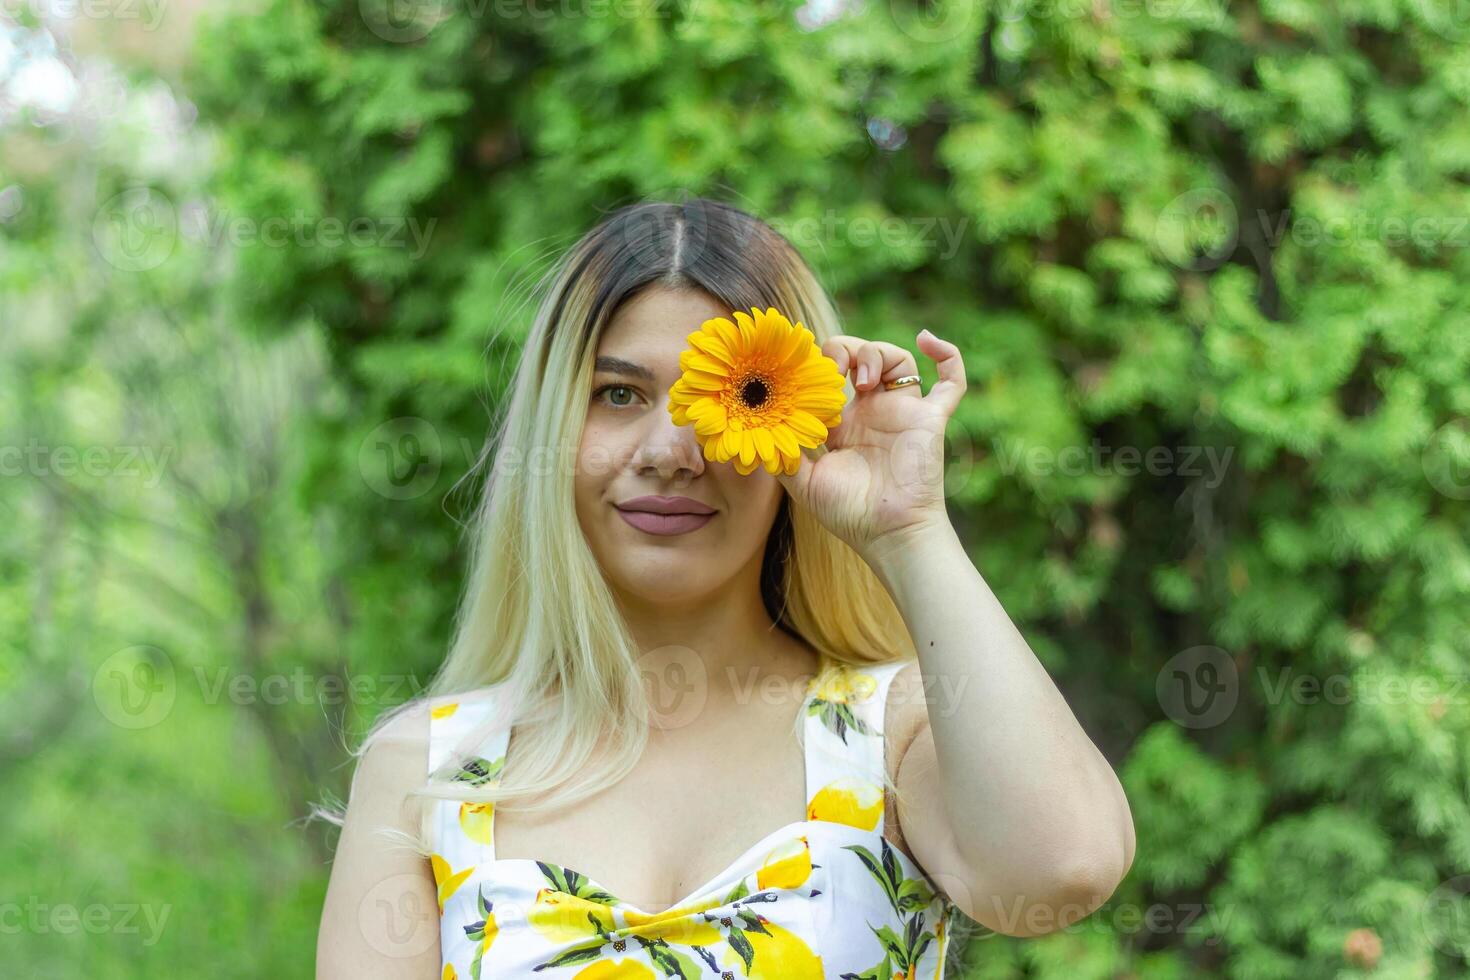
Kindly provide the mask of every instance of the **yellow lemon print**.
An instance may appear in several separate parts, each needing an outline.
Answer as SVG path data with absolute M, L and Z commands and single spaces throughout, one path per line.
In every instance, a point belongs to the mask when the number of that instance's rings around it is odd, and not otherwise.
M 445 963 L 442 975 L 442 980 L 457 980 L 457 974 L 452 963 Z
M 936 944 L 938 952 L 935 971 L 933 975 L 933 980 L 940 980 L 944 966 L 945 954 L 945 927 L 947 915 L 942 911 L 936 927 Z
M 583 969 L 574 975 L 573 980 L 654 980 L 656 974 L 647 966 L 635 960 L 629 959 L 614 961 L 603 959 Z
M 814 699 L 835 703 L 859 703 L 865 701 L 877 691 L 877 681 L 873 676 L 847 667 L 834 669 L 827 678 L 815 686 L 813 694 Z
M 808 819 L 836 822 L 867 830 L 875 829 L 883 811 L 884 795 L 883 786 L 852 777 L 842 777 L 828 784 L 812 797 L 808 807 Z
M 437 900 L 440 913 L 442 916 L 446 900 L 453 895 L 473 871 L 473 867 L 468 867 L 458 872 L 454 872 L 448 862 L 441 856 L 435 854 L 431 856 L 431 865 L 437 888 Z
M 760 891 L 769 888 L 793 889 L 800 887 L 808 878 L 813 868 L 807 838 L 802 836 L 772 850 L 765 858 L 757 874 L 757 886 Z
M 441 720 L 451 717 L 459 708 L 459 703 L 452 702 L 432 708 L 430 713 L 432 719 Z
M 465 802 L 461 805 L 459 816 L 461 827 L 467 837 L 478 843 L 488 845 L 492 839 L 494 804 Z
M 721 941 L 722 934 L 716 924 L 706 920 L 700 913 L 721 904 L 723 900 L 718 895 L 653 914 L 625 908 L 624 915 L 628 928 L 622 934 L 686 945 L 708 945 Z
M 573 942 L 596 934 L 599 927 L 606 932 L 613 928 L 612 911 L 608 906 L 552 889 L 544 888 L 537 892 L 534 904 L 527 918 L 531 925 L 546 938 L 557 943 Z
M 753 951 L 750 971 L 746 974 L 747 980 L 824 980 L 822 961 L 799 936 L 768 920 L 763 920 L 765 934 L 752 930 L 743 932 Z M 727 947 L 724 957 L 727 964 L 743 970 L 744 964 L 738 953 Z

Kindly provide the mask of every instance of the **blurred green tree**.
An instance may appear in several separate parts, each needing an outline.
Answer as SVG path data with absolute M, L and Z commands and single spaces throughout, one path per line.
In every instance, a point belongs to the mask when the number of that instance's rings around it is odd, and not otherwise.
M 551 258 L 615 205 L 704 193 L 747 207 L 785 231 L 836 294 L 850 333 L 907 344 L 924 325 L 964 347 L 972 385 L 952 431 L 951 511 L 980 567 L 1099 743 L 1122 770 L 1138 828 L 1139 858 L 1115 899 L 1084 923 L 1041 939 L 976 938 L 965 974 L 977 977 L 1414 977 L 1467 974 L 1470 912 L 1470 510 L 1470 23 L 1454 0 L 1347 0 L 1343 3 L 1080 0 L 770 3 L 586 0 L 266 0 L 210 19 L 186 80 L 217 153 L 197 188 L 114 165 L 85 178 L 99 205 L 141 183 L 187 219 L 184 247 L 158 261 L 91 243 L 114 268 L 65 315 L 71 341 L 13 343 L 0 403 L 18 435 L 53 424 L 72 442 L 87 415 L 55 394 L 83 390 L 144 428 L 146 445 L 199 447 L 142 502 L 55 478 L 0 486 L 6 508 L 29 517 L 22 546 L 2 550 L 10 698 L 47 730 L 76 712 L 40 693 L 64 642 L 89 643 L 88 680 L 124 636 L 162 649 L 181 677 L 278 673 L 427 679 L 442 653 L 460 580 L 461 477 L 478 456 L 530 315 L 526 299 Z M 114 894 L 177 895 L 179 923 L 156 948 L 85 957 L 99 975 L 124 975 L 147 955 L 218 973 L 303 972 L 325 868 L 279 830 L 313 789 L 343 791 L 347 769 L 323 732 L 357 731 L 395 692 L 259 711 L 224 712 L 192 683 L 168 722 L 128 738 L 90 717 L 67 733 L 65 758 L 8 739 L 6 783 L 31 802 L 10 817 L 0 863 L 67 846 L 92 826 L 84 800 L 114 793 L 144 814 L 81 859 Z M 44 261 L 79 257 L 52 229 L 68 224 L 64 176 L 5 229 L 4 295 L 29 296 Z M 190 538 L 147 554 L 153 605 L 87 597 L 100 568 L 156 545 L 140 513 Z M 263 434 L 258 403 L 200 404 L 243 375 L 273 378 L 276 428 Z M 213 457 L 241 492 L 218 498 L 190 491 Z M 38 562 L 90 512 L 99 531 Z M 129 632 L 123 616 L 143 610 L 173 627 Z M 255 918 L 276 880 L 285 883 L 263 926 Z
M 773 220 L 822 272 L 854 333 L 908 343 L 922 325 L 963 344 L 974 385 L 954 432 L 953 508 L 980 566 L 1124 771 L 1139 823 L 1140 859 L 1109 915 L 1041 941 L 975 943 L 974 974 L 1061 977 L 1211 973 L 1253 978 L 1449 972 L 1467 962 L 1454 876 L 1470 868 L 1466 711 L 1470 368 L 1469 212 L 1470 24 L 1424 0 L 1224 5 L 1213 2 L 758 4 L 500 5 L 438 0 L 411 5 L 271 3 L 268 16 L 226 21 L 197 60 L 202 111 L 225 133 L 221 198 L 254 218 L 300 209 L 314 218 L 433 224 L 426 252 L 383 241 L 340 250 L 255 248 L 242 251 L 239 304 L 265 332 L 309 309 L 328 330 L 334 360 L 359 409 L 339 433 L 325 432 L 317 495 L 361 495 L 359 474 L 339 461 L 361 421 L 420 416 L 467 445 L 481 441 L 480 375 L 489 353 L 491 398 L 527 322 L 522 291 L 554 253 L 615 204 L 695 193 L 722 196 Z M 450 555 L 437 494 L 408 505 L 379 498 L 360 511 L 368 565 L 390 567 L 402 541 L 441 537 L 424 559 Z M 429 670 L 437 648 L 414 651 Z

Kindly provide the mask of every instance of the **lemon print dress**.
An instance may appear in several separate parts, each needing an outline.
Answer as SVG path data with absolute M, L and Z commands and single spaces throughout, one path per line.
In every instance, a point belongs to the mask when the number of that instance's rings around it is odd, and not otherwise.
M 716 978 L 766 980 L 915 980 L 941 977 L 951 924 L 959 912 L 905 853 L 884 839 L 883 718 L 889 684 L 905 662 L 857 668 L 830 662 L 806 688 L 803 708 L 807 799 L 806 819 L 778 828 L 754 843 L 728 867 L 666 911 L 650 913 L 633 906 L 575 869 L 532 859 L 497 859 L 494 852 L 493 805 L 434 800 L 428 828 L 438 898 L 443 978 Z M 497 779 L 504 765 L 509 730 L 500 728 L 472 753 L 464 750 L 492 711 L 507 711 L 503 689 L 493 686 L 460 698 L 440 698 L 431 705 L 430 771 L 478 787 Z

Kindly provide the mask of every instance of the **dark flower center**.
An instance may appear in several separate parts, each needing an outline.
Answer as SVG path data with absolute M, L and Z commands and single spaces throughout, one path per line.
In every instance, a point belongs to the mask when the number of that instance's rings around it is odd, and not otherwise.
M 765 382 L 759 379 L 753 379 L 748 381 L 743 385 L 740 395 L 742 402 L 749 408 L 753 409 L 761 407 L 768 400 L 770 392 Z

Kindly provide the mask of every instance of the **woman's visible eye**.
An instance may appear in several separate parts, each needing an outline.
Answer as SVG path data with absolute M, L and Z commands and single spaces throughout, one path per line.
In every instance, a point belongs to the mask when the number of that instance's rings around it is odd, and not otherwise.
M 636 396 L 636 391 L 630 386 L 615 383 L 602 386 L 594 393 L 594 400 L 606 392 L 614 392 L 610 397 L 615 399 L 624 394 L 628 395 L 630 400 L 626 401 L 613 400 L 608 403 L 615 407 L 626 407 L 632 404 L 631 398 Z

